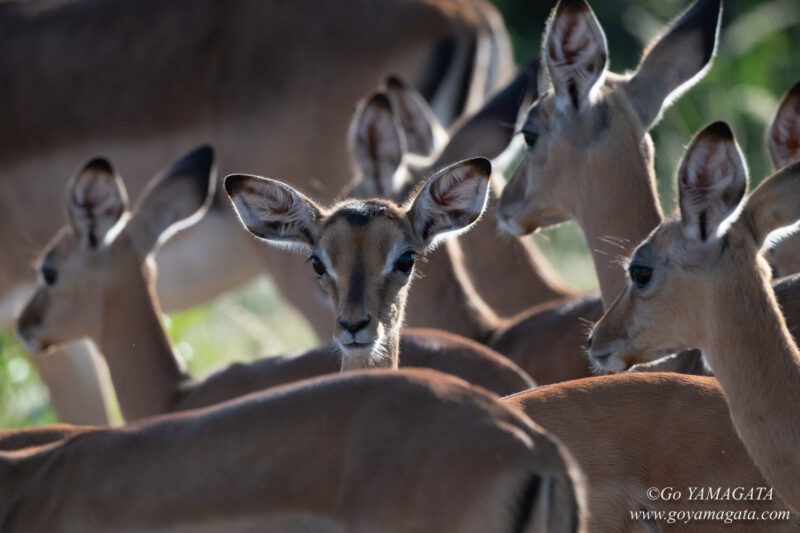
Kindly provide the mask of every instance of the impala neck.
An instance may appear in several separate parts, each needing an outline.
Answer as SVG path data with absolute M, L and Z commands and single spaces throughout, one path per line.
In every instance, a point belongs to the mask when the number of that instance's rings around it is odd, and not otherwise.
M 496 211 L 502 188 L 499 175 L 493 173 L 491 195 L 484 213 L 478 223 L 459 239 L 464 253 L 464 263 L 477 289 L 495 312 L 502 316 L 511 316 L 542 303 L 574 296 L 563 284 L 542 255 L 531 241 L 501 235 L 497 222 Z
M 748 452 L 778 493 L 796 510 L 800 509 L 800 356 L 780 311 L 770 283 L 757 269 L 751 268 L 746 272 L 737 272 L 735 289 L 718 291 L 712 297 L 708 347 L 704 351 L 709 364 L 722 387 L 730 407 L 732 419 Z
M 182 384 L 187 380 L 187 375 L 175 355 L 161 321 L 161 313 L 154 293 L 154 282 L 147 265 L 139 264 L 128 269 L 119 279 L 125 279 L 124 286 L 119 285 L 119 290 L 107 296 L 105 303 L 105 318 L 98 346 L 106 360 L 123 415 L 127 421 L 171 411 L 180 397 Z
M 496 326 L 499 318 L 477 292 L 464 265 L 460 241 L 453 239 L 426 257 L 421 274 L 412 282 L 406 316 L 407 325 L 411 327 L 430 327 L 444 330 L 477 340 L 484 339 Z
M 598 156 L 587 168 L 604 170 L 586 180 L 588 190 L 580 192 L 584 201 L 574 215 L 584 234 L 594 262 L 604 308 L 608 309 L 625 286 L 626 278 L 620 261 L 628 258 L 639 243 L 664 219 L 657 195 L 652 158 L 645 155 L 651 148 L 647 136 L 633 156 L 627 150 L 609 151 Z M 609 190 L 603 175 L 613 174 L 613 182 L 621 184 Z

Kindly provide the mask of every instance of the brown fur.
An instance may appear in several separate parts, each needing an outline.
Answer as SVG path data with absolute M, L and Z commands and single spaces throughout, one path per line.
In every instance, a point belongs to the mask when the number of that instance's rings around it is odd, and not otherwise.
M 643 288 L 630 284 L 594 329 L 591 355 L 603 367 L 615 371 L 637 362 L 652 360 L 665 352 L 692 347 L 700 349 L 725 392 L 735 426 L 748 452 L 775 490 L 796 510 L 800 509 L 800 457 L 797 452 L 800 441 L 800 413 L 796 399 L 800 397 L 800 355 L 776 300 L 771 284 L 769 267 L 758 253 L 768 232 L 800 220 L 796 199 L 800 185 L 800 163 L 793 164 L 764 181 L 742 204 L 742 209 L 728 228 L 709 227 L 707 238 L 696 231 L 698 213 L 721 206 L 734 213 L 742 196 L 726 194 L 732 183 L 743 188 L 747 178 L 736 177 L 747 172 L 741 156 L 728 155 L 719 165 L 707 168 L 692 160 L 694 147 L 705 142 L 711 152 L 729 149 L 730 142 L 706 133 L 717 123 L 696 135 L 681 168 L 704 170 L 707 183 L 699 185 L 679 174 L 681 192 L 699 198 L 692 204 L 681 205 L 681 215 L 665 220 L 635 252 L 632 263 L 652 268 L 651 280 Z
M 344 140 L 353 103 L 389 71 L 397 72 L 422 87 L 445 124 L 479 104 L 507 75 L 512 64 L 507 34 L 494 8 L 481 0 L 387 0 L 355 5 L 251 0 L 202 0 L 198 2 L 138 0 L 124 4 L 99 0 L 30 0 L 1 2 L 0 9 L 0 70 L 5 81 L 0 88 L 0 123 L 15 125 L 0 132 L 0 237 L 5 255 L 0 270 L 0 301 L 3 309 L 16 310 L 28 295 L 20 289 L 35 282 L 29 265 L 61 224 L 62 191 L 68 174 L 90 155 L 100 153 L 110 157 L 128 179 L 132 198 L 137 199 L 147 180 L 170 155 L 201 143 L 215 143 L 223 171 L 262 171 L 293 177 L 299 185 L 330 201 L 344 183 L 347 167 Z M 159 295 L 167 312 L 204 302 L 269 270 L 287 299 L 307 317 L 320 336 L 328 335 L 328 316 L 314 292 L 296 289 L 307 285 L 297 280 L 300 260 L 253 246 L 252 240 L 230 233 L 237 226 L 228 209 L 219 209 L 160 253 Z M 78 377 L 97 373 L 84 368 L 92 361 L 84 356 L 81 374 L 44 368 L 58 358 L 33 358 L 53 389 L 52 399 L 65 418 L 75 420 L 83 413 L 66 408 L 69 402 L 97 404 L 97 384 Z M 4 311 L 0 323 L 10 327 L 13 313 Z M 32 199 L 23 206 L 13 199 L 21 196 Z M 476 64 L 477 56 L 489 58 L 488 63 Z
M 518 516 L 532 515 L 519 525 L 523 531 L 583 532 L 583 508 L 578 475 L 562 448 L 525 417 L 498 402 L 495 397 L 457 379 L 429 371 L 399 372 L 365 372 L 308 381 L 193 413 L 160 417 L 122 428 L 90 431 L 42 446 L 0 453 L 0 527 L 5 532 L 118 530 L 221 531 L 437 531 L 456 530 L 466 532 L 513 531 Z M 532 480 L 539 486 L 536 498 L 523 499 Z
M 725 398 L 717 381 L 712 378 L 671 374 L 647 373 L 591 378 L 543 387 L 507 398 L 505 402 L 518 407 L 562 442 L 570 451 L 585 474 L 590 516 L 589 531 L 614 532 L 651 530 L 645 523 L 631 521 L 629 512 L 639 510 L 671 511 L 786 510 L 786 505 L 776 494 L 773 501 L 688 501 L 688 487 L 752 488 L 769 486 L 747 453 L 731 423 Z M 685 524 L 685 529 L 695 531 L 795 531 L 800 525 L 800 517 L 794 515 L 790 521 L 727 523 L 708 521 Z M 671 487 L 683 494 L 679 501 L 649 500 L 646 491 L 651 487 L 662 489 Z M 654 530 L 670 527 L 665 521 L 652 525 Z
M 19 328 L 23 338 L 42 349 L 84 336 L 94 340 L 107 361 L 123 414 L 129 420 L 180 410 L 205 406 L 269 387 L 339 370 L 342 358 L 333 346 L 320 347 L 291 357 L 269 359 L 246 365 L 234 365 L 201 381 L 191 381 L 184 371 L 182 363 L 174 353 L 163 326 L 155 292 L 152 268 L 145 260 L 151 250 L 138 248 L 133 243 L 142 242 L 141 227 L 134 224 L 142 218 L 134 215 L 131 219 L 133 227 L 126 226 L 112 242 L 97 249 L 87 248 L 78 229 L 63 229 L 43 254 L 42 264 L 57 274 L 53 286 L 42 286 L 20 316 Z M 500 394 L 508 394 L 533 386 L 529 378 L 514 365 L 489 349 L 453 335 L 432 331 L 416 331 L 400 337 L 403 366 L 426 366 L 454 373 Z M 166 180 L 156 180 L 153 190 L 165 191 L 157 194 L 161 202 L 168 198 L 187 198 L 185 190 L 157 188 Z M 82 177 L 95 179 L 93 190 L 104 197 L 103 177 L 79 172 Z M 118 177 L 112 174 L 117 199 L 125 196 Z M 116 218 L 131 215 L 114 211 L 115 215 L 100 221 L 110 228 Z M 207 166 L 204 175 L 197 176 L 197 182 L 209 181 Z M 159 219 L 159 213 L 150 213 L 149 220 Z M 200 197 L 194 206 L 204 202 Z
M 604 306 L 608 307 L 625 285 L 618 259 L 626 256 L 661 220 L 662 215 L 656 194 L 652 143 L 647 131 L 655 121 L 670 93 L 684 85 L 710 61 L 714 51 L 720 8 L 719 0 L 699 0 L 649 46 L 637 72 L 622 76 L 593 65 L 607 57 L 608 52 L 602 30 L 586 2 L 579 2 L 580 10 L 561 2 L 554 12 L 545 37 L 544 56 L 551 62 L 550 44 L 556 49 L 579 42 L 582 49 L 574 51 L 586 60 L 559 69 L 554 89 L 542 96 L 530 109 L 522 130 L 532 144 L 500 200 L 498 216 L 506 229 L 515 234 L 523 234 L 574 218 L 586 236 L 594 261 Z M 570 78 L 595 80 L 595 86 L 581 88 L 574 106 L 566 104 L 574 96 L 565 85 Z M 573 31 L 583 31 L 579 38 L 552 29 L 570 23 Z M 613 191 L 613 201 L 602 201 Z

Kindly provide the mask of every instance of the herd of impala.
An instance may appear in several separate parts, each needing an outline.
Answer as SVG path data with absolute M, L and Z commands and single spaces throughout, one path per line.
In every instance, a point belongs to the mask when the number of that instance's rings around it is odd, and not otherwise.
M 558 0 L 544 31 L 541 66 L 549 86 L 539 87 L 536 61 L 513 70 L 508 37 L 496 11 L 481 0 L 346 0 L 352 4 L 242 0 L 25 1 L 0 2 L 0 97 L 3 122 L 17 127 L 0 129 L 0 242 L 0 323 L 15 326 L 47 386 L 63 424 L 0 432 L 0 531 L 614 532 L 663 530 L 677 521 L 688 531 L 800 531 L 800 353 L 792 334 L 800 319 L 800 244 L 796 237 L 774 238 L 800 220 L 800 82 L 785 93 L 766 136 L 775 172 L 748 195 L 748 170 L 733 132 L 725 122 L 712 122 L 692 138 L 677 169 L 678 211 L 664 219 L 655 187 L 654 148 L 649 133 L 666 106 L 711 69 L 719 32 L 723 0 L 697 0 L 655 38 L 632 73 L 609 72 L 606 35 L 586 0 Z M 273 276 L 285 296 L 330 343 L 296 354 L 231 365 L 199 381 L 188 374 L 166 335 L 161 313 L 203 302 L 264 272 Z M 601 294 L 575 294 L 565 287 L 530 240 L 515 238 L 572 219 L 578 221 L 592 254 Z M 93 354 L 84 339 L 90 339 L 106 364 L 127 425 L 109 429 Z M 767 498 L 685 498 L 691 489 L 767 490 Z M 519 161 L 508 182 L 492 168 L 517 151 Z M 164 160 L 199 145 L 160 172 Z M 283 182 L 238 170 L 292 178 Z

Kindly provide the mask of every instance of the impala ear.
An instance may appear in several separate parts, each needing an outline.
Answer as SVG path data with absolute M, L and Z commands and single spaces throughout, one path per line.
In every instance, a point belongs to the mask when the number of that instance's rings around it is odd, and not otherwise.
M 800 220 L 800 174 L 800 162 L 794 162 L 763 181 L 745 201 L 744 212 L 756 239 L 757 245 L 761 246 L 772 231 L 791 225 Z
M 126 229 L 141 254 L 148 254 L 162 244 L 178 231 L 190 226 L 202 217 L 210 204 L 216 188 L 216 170 L 214 164 L 214 150 L 209 146 L 202 146 L 192 151 L 173 164 L 166 172 L 153 179 L 141 196 Z
M 725 122 L 715 122 L 706 127 L 695 135 L 686 152 L 678 172 L 678 181 L 680 212 L 684 228 L 689 237 L 700 242 L 706 242 L 715 236 L 720 225 L 739 205 L 747 187 L 748 177 L 744 159 L 730 127 Z
M 304 250 L 310 249 L 315 245 L 318 235 L 321 210 L 311 200 L 284 183 L 271 179 L 248 175 L 235 174 L 225 177 L 224 186 L 232 201 L 239 219 L 245 228 L 256 236 L 273 244 L 286 245 Z
M 120 219 L 127 208 L 128 203 L 126 190 L 120 177 L 105 158 L 94 158 L 72 177 L 68 184 L 67 208 L 69 221 L 74 231 L 85 245 L 91 248 L 97 248 L 103 241 L 107 233 Z
M 636 72 L 627 84 L 627 91 L 644 129 L 649 130 L 659 118 L 664 108 L 703 76 L 710 65 L 717 46 L 721 15 L 721 0 L 698 0 L 665 29 L 663 33 L 651 41 L 647 48 Z
M 767 140 L 769 150 L 774 168 L 779 169 L 784 167 L 795 161 L 800 160 L 800 80 L 786 92 L 782 98 L 775 116 L 768 131 Z
M 351 125 L 350 136 L 350 146 L 356 166 L 360 174 L 361 181 L 357 186 L 359 196 L 390 198 L 394 192 L 394 175 L 400 165 L 406 150 L 405 138 L 393 115 L 390 100 L 384 93 L 376 93 L 359 105 Z
M 521 66 L 514 80 L 494 95 L 473 115 L 455 125 L 451 137 L 433 166 L 438 167 L 476 155 L 493 158 L 503 152 L 512 140 L 520 110 L 538 96 L 538 61 L 532 60 Z
M 562 109 L 572 108 L 576 110 L 583 109 L 589 102 L 592 89 L 604 78 L 608 64 L 608 49 L 605 35 L 595 15 L 586 0 L 559 0 L 548 24 L 545 40 L 544 54 L 555 93 L 557 108 Z
M 395 116 L 398 120 L 404 134 L 408 152 L 425 156 L 432 154 L 446 135 L 445 130 L 441 125 L 430 107 L 420 93 L 395 76 L 388 76 L 385 83 L 387 92 Z
M 414 230 L 427 247 L 443 234 L 463 231 L 469 228 L 481 215 L 487 200 L 489 181 L 491 174 L 491 163 L 486 158 L 477 158 L 456 163 L 438 172 L 428 179 L 414 198 L 408 212 L 412 222 Z

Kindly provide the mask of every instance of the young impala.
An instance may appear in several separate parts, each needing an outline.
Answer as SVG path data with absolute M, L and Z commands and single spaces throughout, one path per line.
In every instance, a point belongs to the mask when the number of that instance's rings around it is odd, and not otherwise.
M 752 194 L 743 199 L 747 186 L 747 169 L 732 132 L 725 123 L 717 122 L 699 132 L 689 147 L 678 172 L 679 213 L 663 222 L 636 250 L 629 261 L 629 283 L 594 329 L 589 356 L 602 368 L 616 372 L 638 362 L 651 360 L 669 351 L 690 348 L 700 348 L 725 393 L 733 423 L 750 455 L 775 489 L 795 510 L 800 510 L 800 378 L 800 353 L 790 334 L 770 283 L 770 269 L 759 252 L 769 232 L 800 220 L 797 198 L 800 191 L 800 163 L 794 163 L 765 180 Z
M 387 532 L 457 531 L 466 533 L 501 532 L 582 532 L 585 518 L 579 473 L 562 447 L 518 411 L 500 403 L 494 396 L 453 377 L 426 370 L 356 372 L 310 380 L 190 413 L 159 417 L 117 429 L 57 428 L 50 436 L 58 439 L 23 449 L 0 451 L 0 528 L 5 533 L 92 531 L 244 531 Z M 14 433 L 17 441 L 25 439 L 24 431 Z M 47 436 L 37 429 L 40 443 Z
M 105 159 L 93 160 L 74 176 L 68 189 L 67 208 L 70 222 L 43 252 L 39 267 L 42 285 L 19 316 L 18 327 L 21 338 L 34 349 L 45 349 L 86 336 L 94 341 L 107 362 L 122 411 L 127 420 L 209 405 L 268 387 L 339 370 L 340 358 L 333 346 L 323 346 L 288 357 L 269 358 L 249 364 L 232 365 L 200 381 L 190 380 L 166 335 L 154 290 L 155 276 L 150 257 L 178 228 L 185 228 L 199 219 L 209 202 L 214 183 L 213 152 L 208 148 L 200 148 L 181 159 L 163 175 L 155 178 L 134 210 L 128 210 L 124 184 Z M 404 366 L 425 366 L 452 373 L 502 395 L 532 387 L 530 379 L 505 358 L 467 339 L 430 330 L 413 330 L 401 335 Z
M 91 154 L 104 153 L 127 178 L 132 200 L 138 198 L 148 180 L 169 156 L 209 142 L 217 148 L 220 168 L 228 172 L 241 168 L 269 168 L 277 174 L 293 176 L 297 184 L 329 202 L 345 183 L 348 168 L 344 141 L 353 106 L 389 70 L 410 79 L 433 103 L 438 117 L 447 127 L 463 113 L 477 109 L 484 98 L 510 75 L 513 65 L 509 39 L 497 10 L 484 0 L 376 0 L 365 4 L 360 0 L 346 0 L 322 5 L 314 0 L 204 0 L 199 4 L 192 0 L 132 0 L 122 5 L 112 0 L 0 2 L 0 73 L 0 123 L 11 126 L 0 128 L 0 244 L 4 252 L 0 268 L 0 328 L 11 327 L 15 313 L 36 287 L 30 264 L 62 223 L 62 191 L 71 172 Z M 328 318 L 314 292 L 295 277 L 301 266 L 296 258 L 273 252 L 234 232 L 239 227 L 226 201 L 215 202 L 202 222 L 173 240 L 156 257 L 161 271 L 157 290 L 167 312 L 202 303 L 267 271 L 274 276 L 285 297 L 306 316 L 321 337 L 328 336 Z M 50 389 L 52 403 L 63 420 L 105 423 L 106 413 L 87 410 L 86 405 L 102 405 L 90 357 L 50 357 L 39 354 L 32 357 Z M 296 150 L 313 150 L 313 157 L 296 157 Z M 316 181 L 323 174 L 334 179 Z
M 484 215 L 466 235 L 447 241 L 438 249 L 427 255 L 424 263 L 420 264 L 407 304 L 408 324 L 431 326 L 457 332 L 493 347 L 519 365 L 540 384 L 544 384 L 589 376 L 591 371 L 583 349 L 586 321 L 596 321 L 603 313 L 593 296 L 537 306 L 513 318 L 504 319 L 483 297 L 473 282 L 476 272 L 469 270 L 468 259 L 472 256 L 485 256 L 497 263 L 515 263 L 519 247 L 509 246 L 499 239 L 491 216 Z M 356 112 L 351 130 L 351 150 L 357 172 L 353 183 L 345 193 L 345 197 L 368 198 L 375 195 L 401 203 L 421 180 L 442 164 L 451 163 L 448 158 L 469 154 L 471 150 L 487 150 L 479 153 L 488 154 L 487 141 L 500 136 L 508 127 L 498 120 L 500 113 L 493 108 L 503 105 L 509 122 L 525 84 L 516 83 L 505 90 L 520 93 L 514 99 L 500 93 L 487 104 L 480 115 L 470 118 L 456 130 L 434 164 L 405 152 L 404 137 L 421 136 L 404 128 L 390 93 L 378 92 L 363 101 Z M 542 283 L 541 267 L 530 270 L 530 284 L 516 285 L 520 293 L 533 294 L 527 291 Z M 516 283 L 506 270 L 493 275 L 496 286 L 512 286 Z M 415 129 L 425 124 L 424 102 L 418 102 Z M 496 184 L 503 180 L 497 175 L 491 179 Z M 493 212 L 491 199 L 487 212 Z M 497 242 L 497 249 L 486 243 Z
M 398 344 L 408 291 L 417 258 L 432 248 L 446 234 L 465 231 L 480 217 L 486 204 L 491 168 L 488 159 L 476 158 L 451 165 L 433 175 L 402 206 L 387 200 L 347 200 L 325 210 L 303 194 L 279 181 L 250 175 L 233 174 L 225 178 L 225 187 L 245 228 L 262 240 L 304 253 L 327 295 L 334 313 L 334 339 L 343 351 L 342 369 L 398 366 Z
M 625 280 L 616 258 L 625 255 L 659 223 L 662 216 L 656 193 L 652 143 L 648 131 L 658 120 L 664 107 L 704 75 L 715 52 L 721 12 L 721 0 L 698 0 L 649 45 L 636 71 L 622 76 L 608 70 L 608 49 L 604 32 L 589 5 L 583 0 L 560 0 L 547 25 L 542 51 L 553 86 L 531 106 L 521 129 L 527 145 L 524 159 L 503 192 L 498 210 L 499 221 L 511 233 L 517 235 L 530 233 L 541 227 L 575 218 L 586 237 L 595 265 L 604 307 L 609 306 L 623 286 Z

